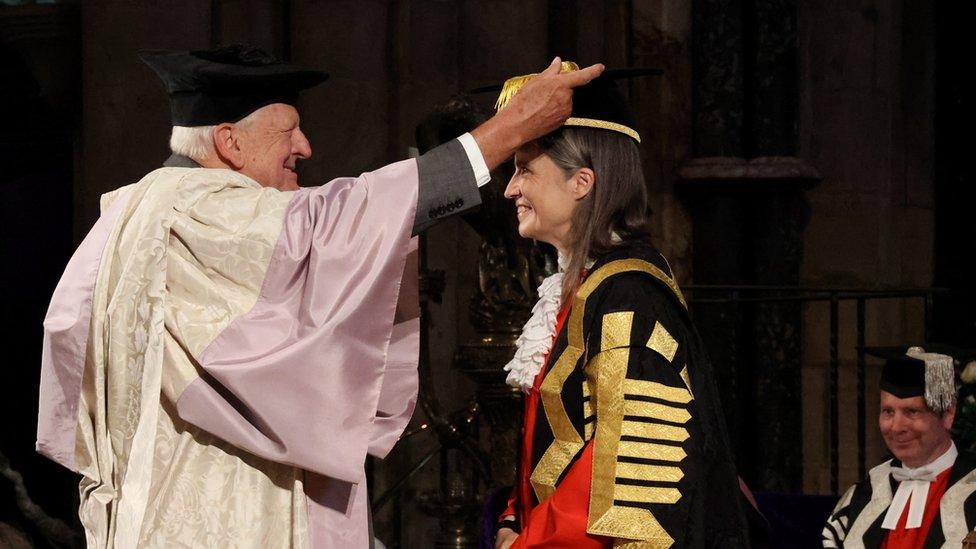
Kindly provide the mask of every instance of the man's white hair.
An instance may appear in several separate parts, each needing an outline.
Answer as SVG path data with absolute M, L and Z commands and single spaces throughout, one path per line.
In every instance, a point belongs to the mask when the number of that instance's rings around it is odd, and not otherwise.
M 170 141 L 170 148 L 173 153 L 188 157 L 199 163 L 208 157 L 217 154 L 213 140 L 213 133 L 216 125 L 191 127 L 179 126 L 173 126 Z M 244 129 L 254 123 L 257 118 L 261 116 L 263 107 L 256 110 L 233 125 Z
M 173 126 L 170 140 L 170 148 L 173 153 L 189 157 L 195 161 L 200 162 L 215 153 L 215 149 L 213 141 L 213 133 L 215 126 L 197 126 L 195 127 Z

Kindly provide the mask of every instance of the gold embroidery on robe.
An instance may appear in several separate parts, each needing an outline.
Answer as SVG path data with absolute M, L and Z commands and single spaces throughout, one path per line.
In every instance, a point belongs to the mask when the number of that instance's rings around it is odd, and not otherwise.
M 601 342 L 601 350 L 606 350 L 619 347 L 625 347 L 630 345 L 633 320 L 634 313 L 630 311 L 624 311 L 605 314 L 602 319 Z
M 650 337 L 647 342 L 647 347 L 658 353 L 670 362 L 673 360 L 678 348 L 678 343 L 663 325 L 661 322 L 656 322 Z
M 683 496 L 676 485 L 685 475 L 679 464 L 688 456 L 678 444 L 687 440 L 690 434 L 683 425 L 692 419 L 688 406 L 692 399 L 687 373 L 681 376 L 684 386 L 675 387 L 654 381 L 626 379 L 632 340 L 646 341 L 646 346 L 670 362 L 677 355 L 678 343 L 661 322 L 655 322 L 650 334 L 633 334 L 633 315 L 630 311 L 604 314 L 601 336 L 601 352 L 592 358 L 585 368 L 586 378 L 584 385 L 590 396 L 586 413 L 595 410 L 597 418 L 595 428 L 591 496 L 587 531 L 592 534 L 614 537 L 614 547 L 641 548 L 670 547 L 675 541 L 646 508 L 614 505 L 615 501 L 646 504 L 675 504 Z M 675 486 L 646 486 L 629 483 L 619 479 L 670 484 Z M 674 466 L 634 462 L 642 459 L 674 462 Z M 684 303 L 676 286 L 669 284 L 679 298 Z
M 577 290 L 567 324 L 568 334 L 568 344 L 546 376 L 540 388 L 544 411 L 553 433 L 554 441 L 540 459 L 529 478 L 539 501 L 543 501 L 550 496 L 555 489 L 556 481 L 578 452 L 583 446 L 583 439 L 570 421 L 561 398 L 563 385 L 579 359 L 586 352 L 583 328 L 586 300 L 607 278 L 625 272 L 643 272 L 664 282 L 675 294 L 686 309 L 686 303 L 675 282 L 663 271 L 649 262 L 635 259 L 611 261 L 589 275 Z
M 562 388 L 566 379 L 573 371 L 582 352 L 581 348 L 567 347 L 547 374 L 540 387 L 540 393 L 545 413 L 553 434 L 554 441 L 545 452 L 529 478 L 537 498 L 541 503 L 554 493 L 557 480 L 576 454 L 583 448 L 583 440 L 572 423 L 564 407 L 561 396 Z
M 655 465 L 640 463 L 618 462 L 616 472 L 617 478 L 640 479 L 652 479 L 671 482 L 678 482 L 684 477 L 684 473 L 679 467 L 673 466 L 669 466 Z
M 642 380 L 624 379 L 624 392 L 628 395 L 634 395 L 659 399 L 680 404 L 686 404 L 691 401 L 692 397 L 687 389 L 682 387 L 674 387 L 651 381 Z
M 675 407 L 655 402 L 651 402 L 636 400 L 626 400 L 623 406 L 625 415 L 634 416 L 638 416 L 666 421 L 673 423 L 686 423 L 691 417 L 689 411 L 683 407 Z
M 584 379 L 582 383 L 582 387 L 583 403 L 582 403 L 584 423 L 584 441 L 588 441 L 592 438 L 595 425 L 594 407 L 592 402 L 593 400 L 589 387 L 589 381 Z
M 668 461 L 679 462 L 688 456 L 681 446 L 675 446 L 651 443 L 628 441 L 621 441 L 619 444 L 619 456 L 623 457 L 646 458 L 650 458 L 662 461 Z
M 674 504 L 680 499 L 681 495 L 678 489 L 674 488 L 639 486 L 618 484 L 613 492 L 616 499 L 642 503 L 657 503 Z
M 543 407 L 555 439 L 533 470 L 531 481 L 540 502 L 550 496 L 559 477 L 582 447 L 583 439 L 570 422 L 561 398 L 563 385 L 581 356 L 595 354 L 586 367 L 587 376 L 581 389 L 591 398 L 583 403 L 584 417 L 589 418 L 595 411 L 600 425 L 590 422 L 583 427 L 585 440 L 595 437 L 593 477 L 588 532 L 618 538 L 613 545 L 633 549 L 652 547 L 669 547 L 674 541 L 651 513 L 644 509 L 613 506 L 619 456 L 651 457 L 663 461 L 681 462 L 687 455 L 680 446 L 647 442 L 621 441 L 625 415 L 666 421 L 672 425 L 626 421 L 628 431 L 641 431 L 646 439 L 677 442 L 687 439 L 687 431 L 679 425 L 687 422 L 691 417 L 685 406 L 691 399 L 690 393 L 685 390 L 651 382 L 630 383 L 626 378 L 633 324 L 633 312 L 611 313 L 602 318 L 601 353 L 591 353 L 586 349 L 583 328 L 586 300 L 608 277 L 625 272 L 643 272 L 659 280 L 669 287 L 685 309 L 687 304 L 675 281 L 659 268 L 643 260 L 628 259 L 611 262 L 590 274 L 577 291 L 567 324 L 568 345 L 553 365 L 542 384 Z M 678 482 L 684 474 L 679 467 L 621 463 L 625 472 L 640 475 L 636 480 L 648 480 L 648 475 L 667 482 Z M 624 494 L 647 499 L 677 501 L 681 496 L 677 488 L 622 485 Z M 661 324 L 657 337 L 647 334 L 647 346 L 671 361 L 677 351 L 677 343 Z M 651 396 L 676 406 L 624 398 L 625 393 L 641 396 Z
M 689 435 L 686 429 L 682 427 L 648 422 L 624 420 L 621 432 L 622 436 L 630 436 L 649 439 L 669 441 L 682 442 L 688 439 Z
M 689 392 L 693 396 L 690 376 L 687 365 L 684 365 L 679 375 L 684 382 Z

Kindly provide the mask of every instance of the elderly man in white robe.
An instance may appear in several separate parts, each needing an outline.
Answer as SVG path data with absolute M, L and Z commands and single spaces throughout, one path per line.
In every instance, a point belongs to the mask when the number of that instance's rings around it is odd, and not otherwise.
M 69 263 L 55 292 L 46 318 L 37 449 L 81 475 L 79 512 L 89 547 L 369 547 L 365 455 L 386 456 L 412 415 L 417 388 L 418 324 L 414 275 L 409 258 L 416 234 L 442 218 L 478 205 L 478 186 L 489 180 L 488 172 L 521 145 L 556 128 L 570 115 L 572 89 L 599 75 L 602 65 L 560 75 L 558 58 L 503 111 L 478 128 L 422 156 L 317 187 L 298 188 L 295 163 L 313 154 L 294 105 L 299 91 L 322 82 L 328 75 L 281 63 L 261 51 L 236 46 L 213 51 L 144 53 L 143 58 L 164 81 L 172 103 L 174 157 L 139 181 L 102 196 L 102 214 Z

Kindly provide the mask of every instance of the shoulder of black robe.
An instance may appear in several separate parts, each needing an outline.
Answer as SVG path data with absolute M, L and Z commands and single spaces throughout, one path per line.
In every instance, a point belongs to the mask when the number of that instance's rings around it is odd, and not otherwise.
M 976 524 L 976 454 L 969 451 L 961 451 L 949 475 L 948 486 L 924 543 L 924 549 L 939 548 L 945 546 L 947 534 L 946 528 L 951 528 L 949 535 L 953 536 L 953 543 L 961 541 L 960 536 L 972 531 Z M 841 547 L 846 543 L 862 543 L 866 547 L 880 546 L 887 532 L 881 527 L 887 510 L 887 505 L 862 532 L 851 532 L 852 526 L 861 516 L 883 482 L 887 484 L 893 494 L 898 486 L 890 474 L 872 479 L 871 475 L 852 486 L 841 498 L 828 520 L 823 533 L 823 547 Z M 900 462 L 894 459 L 885 462 L 873 469 L 900 466 Z M 952 498 L 956 505 L 949 504 L 947 497 Z
M 943 547 L 946 543 L 947 534 L 952 535 L 951 532 L 945 532 L 947 527 L 960 533 L 973 531 L 976 526 L 976 454 L 968 450 L 962 450 L 959 454 L 949 475 L 948 486 L 929 532 L 925 541 L 925 549 Z M 953 538 L 951 545 L 962 540 Z M 951 502 L 946 499 L 951 497 Z
M 637 520 L 644 520 L 652 530 L 665 533 L 678 546 L 748 547 L 748 532 L 720 403 L 709 361 L 666 261 L 648 242 L 629 242 L 597 261 L 573 302 L 573 313 L 552 349 L 554 358 L 565 353 L 574 329 L 586 348 L 561 387 L 562 403 L 572 424 L 585 442 L 595 436 L 593 482 L 589 517 L 590 533 L 627 539 L 627 526 Z M 533 468 L 537 466 L 554 439 L 550 421 L 537 421 L 533 449 Z M 582 316 L 574 327 L 573 315 Z M 609 400 L 615 400 L 620 406 L 609 405 Z M 560 476 L 570 469 L 567 463 Z M 615 479 L 601 483 L 596 479 Z
M 877 487 L 872 484 L 872 478 L 868 476 L 850 487 L 842 495 L 824 526 L 822 543 L 825 548 L 836 547 L 842 547 L 850 532 L 853 524 L 873 497 Z M 870 531 L 877 525 L 875 534 L 881 535 L 880 525 L 883 520 L 883 512 L 874 526 L 868 528 L 868 531 L 861 537 L 871 537 Z M 885 462 L 877 467 L 888 467 L 891 463 Z M 886 475 L 884 479 L 890 484 L 890 475 Z

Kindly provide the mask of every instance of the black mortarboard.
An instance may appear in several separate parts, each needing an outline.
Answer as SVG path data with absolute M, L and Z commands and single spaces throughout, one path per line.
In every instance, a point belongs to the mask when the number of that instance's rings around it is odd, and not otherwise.
M 662 74 L 661 69 L 637 69 L 609 69 L 587 84 L 574 89 L 571 117 L 563 124 L 567 126 L 590 127 L 614 131 L 625 134 L 639 143 L 641 139 L 636 129 L 637 123 L 623 95 L 615 84 L 617 80 L 641 76 Z M 508 103 L 535 74 L 509 78 L 503 85 L 486 87 L 475 91 L 501 91 L 496 104 L 496 109 L 503 109 Z M 570 72 L 580 69 L 574 62 L 562 62 L 561 72 Z
M 147 50 L 139 53 L 141 59 L 154 70 L 163 82 L 170 99 L 173 126 L 206 126 L 224 122 L 235 122 L 264 106 L 274 103 L 295 105 L 299 91 L 315 86 L 328 78 L 329 74 L 284 63 L 272 55 L 260 49 L 241 45 L 234 45 L 211 50 L 187 51 Z
M 904 354 L 904 349 L 900 349 L 900 355 L 887 358 L 883 367 L 880 383 L 881 389 L 899 398 L 908 398 L 925 395 L 925 362 L 908 356 Z
M 955 372 L 955 364 L 968 352 L 944 346 L 927 345 L 925 349 L 921 347 L 888 347 L 864 349 L 867 353 L 885 360 L 881 375 L 880 388 L 898 398 L 924 397 L 929 408 L 937 412 L 944 412 L 956 399 Z

